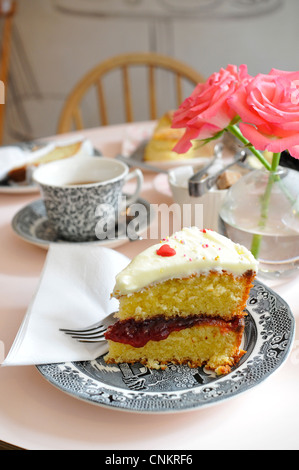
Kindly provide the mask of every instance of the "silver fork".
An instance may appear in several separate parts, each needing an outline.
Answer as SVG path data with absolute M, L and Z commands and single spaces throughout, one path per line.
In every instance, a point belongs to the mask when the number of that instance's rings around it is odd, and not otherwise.
M 58 330 L 70 336 L 74 339 L 78 340 L 80 342 L 90 343 L 101 342 L 106 341 L 105 336 L 104 336 L 109 326 L 116 322 L 118 320 L 114 316 L 116 312 L 114 312 L 109 315 L 98 322 L 85 328 L 79 329 L 66 329 L 62 328 Z

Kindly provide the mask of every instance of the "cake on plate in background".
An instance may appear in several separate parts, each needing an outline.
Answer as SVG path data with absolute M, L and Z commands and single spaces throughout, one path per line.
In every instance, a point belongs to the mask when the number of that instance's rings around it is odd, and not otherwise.
M 152 136 L 145 149 L 144 158 L 145 161 L 177 161 L 203 157 L 213 157 L 215 142 L 213 142 L 203 145 L 199 142 L 194 142 L 189 151 L 183 154 L 179 154 L 173 151 L 173 149 L 178 141 L 180 140 L 186 129 L 175 129 L 171 127 L 173 115 L 174 111 L 168 111 L 159 119 L 155 128 Z

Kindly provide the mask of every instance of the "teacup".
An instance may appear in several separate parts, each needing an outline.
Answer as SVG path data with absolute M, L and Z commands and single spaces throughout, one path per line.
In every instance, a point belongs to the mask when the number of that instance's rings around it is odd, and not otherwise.
M 129 168 L 125 163 L 111 158 L 81 155 L 67 159 L 45 164 L 36 169 L 33 174 L 33 179 L 39 186 L 45 205 L 49 222 L 59 237 L 70 241 L 81 242 L 97 239 L 100 227 L 111 227 L 115 222 L 119 209 L 120 201 L 125 201 L 127 206 L 136 201 L 140 193 L 143 181 L 142 172 L 138 169 L 129 172 Z M 124 183 L 136 177 L 136 186 L 134 194 L 124 198 L 122 194 Z

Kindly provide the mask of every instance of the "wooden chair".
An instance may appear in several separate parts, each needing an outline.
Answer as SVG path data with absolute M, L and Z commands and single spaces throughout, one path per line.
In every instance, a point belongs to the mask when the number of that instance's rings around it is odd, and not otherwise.
M 184 82 L 188 82 L 194 86 L 198 83 L 204 81 L 203 76 L 195 70 L 183 63 L 170 57 L 154 53 L 130 53 L 116 56 L 102 62 L 87 73 L 79 82 L 67 98 L 59 120 L 58 129 L 58 133 L 65 133 L 74 129 L 79 130 L 84 128 L 81 106 L 83 98 L 89 89 L 95 87 L 100 119 L 102 125 L 109 125 L 106 97 L 104 90 L 103 78 L 110 72 L 119 68 L 122 78 L 122 86 L 125 114 L 125 121 L 130 122 L 134 121 L 131 77 L 129 72 L 129 68 L 141 66 L 146 67 L 148 76 L 149 119 L 154 120 L 158 118 L 157 95 L 158 84 L 157 75 L 157 69 L 163 69 L 174 76 L 174 87 L 176 98 L 175 108 L 179 106 L 183 100 L 183 88 Z

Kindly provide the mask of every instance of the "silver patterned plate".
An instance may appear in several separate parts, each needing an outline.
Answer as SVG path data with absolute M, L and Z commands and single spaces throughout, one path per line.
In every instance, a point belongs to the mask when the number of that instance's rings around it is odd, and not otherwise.
M 24 240 L 34 245 L 47 249 L 51 243 L 69 244 L 77 242 L 71 242 L 60 238 L 49 223 L 44 203 L 41 199 L 31 203 L 20 210 L 14 217 L 12 221 L 12 227 L 15 233 Z M 126 233 L 122 234 L 119 234 L 116 227 L 114 238 L 101 240 L 96 238 L 93 240 L 79 243 L 86 245 L 97 245 L 114 248 L 123 244 L 130 240 Z M 136 236 L 141 234 L 147 230 L 148 226 L 150 225 L 155 214 L 146 200 L 140 198 L 135 202 L 145 207 L 146 216 L 144 218 L 140 218 L 140 226 L 136 226 Z
M 183 411 L 205 407 L 218 403 L 247 391 L 267 378 L 282 365 L 288 356 L 294 339 L 295 321 L 290 309 L 283 299 L 259 281 L 255 281 L 247 303 L 247 313 L 243 347 L 247 352 L 229 374 L 216 377 L 213 373 L 202 368 L 192 369 L 187 366 L 169 365 L 166 370 L 151 370 L 139 364 L 130 365 L 125 363 L 117 365 L 107 365 L 104 360 L 104 355 L 92 361 L 52 364 L 36 366 L 40 373 L 52 384 L 62 391 L 75 397 L 94 404 L 116 409 L 144 413 L 165 413 Z

